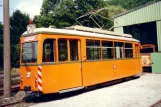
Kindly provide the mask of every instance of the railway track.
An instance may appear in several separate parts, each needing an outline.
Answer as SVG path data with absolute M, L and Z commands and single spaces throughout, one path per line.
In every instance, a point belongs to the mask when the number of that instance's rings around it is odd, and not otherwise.
M 11 87 L 11 91 L 18 91 L 20 89 L 20 85 L 18 84 L 16 85 L 12 85 Z M 1 88 L 0 89 L 0 95 L 2 95 L 4 91 L 3 87 Z
M 21 101 L 14 102 L 12 103 L 4 104 L 0 105 L 0 107 L 6 107 L 11 106 L 25 102 L 25 100 L 21 100 Z
M 17 78 L 21 75 L 17 74 L 13 74 L 15 75 L 11 75 L 12 80 L 13 78 Z M 0 81 L 4 79 L 3 73 L 0 73 Z
M 19 90 L 20 87 L 18 79 L 19 80 L 20 79 L 20 75 L 18 74 L 14 74 L 12 75 L 11 76 L 11 91 L 15 91 Z M 3 73 L 0 73 L 0 95 L 4 94 L 3 93 L 3 86 L 4 82 L 3 84 L 4 77 Z

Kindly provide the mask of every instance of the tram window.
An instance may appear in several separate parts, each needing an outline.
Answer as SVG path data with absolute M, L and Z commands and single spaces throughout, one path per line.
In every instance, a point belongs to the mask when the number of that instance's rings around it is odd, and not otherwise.
M 113 58 L 113 42 L 109 41 L 108 42 L 106 41 L 102 41 L 102 59 L 108 59 Z
M 87 60 L 93 60 L 100 59 L 100 41 L 96 40 L 87 40 L 86 43 L 86 48 Z
M 115 46 L 116 52 L 115 50 L 116 54 L 116 58 L 123 58 L 124 56 L 124 43 L 120 42 L 115 42 Z
M 128 58 L 133 58 L 133 52 L 132 43 L 125 43 L 125 57 Z
M 54 43 L 54 40 L 52 39 L 46 39 L 43 44 L 43 62 L 54 62 L 54 45 L 53 47 Z
M 78 40 L 70 40 L 70 55 L 71 61 L 77 61 L 78 59 Z
M 67 44 L 67 40 L 65 39 L 59 39 L 58 42 L 58 47 L 59 57 L 59 61 L 67 61 L 68 59 L 68 55 Z

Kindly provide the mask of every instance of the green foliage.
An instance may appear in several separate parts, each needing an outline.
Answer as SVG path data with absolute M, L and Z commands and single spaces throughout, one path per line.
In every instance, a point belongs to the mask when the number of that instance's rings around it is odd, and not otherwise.
M 14 44 L 16 45 L 11 45 L 11 66 L 14 67 L 19 67 L 20 59 L 20 44 Z
M 122 12 L 123 12 L 127 11 L 120 6 L 108 5 L 107 5 L 105 10 L 104 10 L 97 14 L 99 15 L 99 16 L 96 16 L 100 19 L 98 20 L 101 20 L 100 26 L 101 24 L 102 23 L 104 29 L 108 29 L 112 27 L 114 24 L 113 20 L 113 16 Z M 101 15 L 102 16 L 105 18 L 99 17 Z
M 61 0 L 43 0 L 43 2 L 41 10 L 41 15 L 45 15 L 44 16 L 53 11 L 56 6 L 58 5 Z
M 28 24 L 29 18 L 30 17 L 26 14 L 21 13 L 21 11 L 17 10 L 16 10 L 10 18 L 10 32 L 11 48 L 11 66 L 13 67 L 17 67 L 19 66 L 20 52 L 20 37 L 22 34 L 22 33 L 26 31 L 26 28 Z M 3 26 L 0 22 L 0 68 L 3 67 Z
M 142 5 L 151 1 L 155 1 L 153 0 L 108 0 L 110 1 L 106 1 L 111 5 L 119 5 L 123 7 L 123 8 L 130 9 L 134 8 L 138 6 Z
M 10 29 L 11 43 L 11 66 L 13 67 L 17 67 L 19 66 L 20 52 L 20 37 L 26 30 L 29 20 L 30 19 L 28 15 L 23 13 L 19 10 L 16 10 L 10 18 L 10 27 L 11 25 Z
M 0 44 L 0 68 L 3 68 L 3 44 Z
M 0 44 L 3 44 L 3 26 L 1 22 L 0 23 Z
M 109 5 L 108 8 L 109 17 L 111 20 L 114 15 L 115 15 L 126 11 L 127 10 L 121 7 L 122 6 Z
M 3 26 L 1 22 L 0 23 L 0 69 L 3 67 Z M 2 70 L 0 70 L 0 71 L 1 71 Z
M 102 12 L 101 14 L 111 19 L 112 21 L 112 16 L 109 16 L 116 13 L 124 11 L 120 6 L 117 7 L 108 5 L 106 1 L 102 0 L 44 0 L 43 3 L 41 10 L 41 15 L 37 16 L 35 16 L 34 21 L 35 24 L 36 22 L 37 27 L 49 27 L 50 25 L 54 26 L 58 28 L 61 28 L 78 24 L 75 20 L 77 18 L 92 10 L 95 10 L 106 7 L 110 10 L 105 11 L 104 13 Z M 77 20 L 82 24 L 82 25 L 92 27 L 98 27 L 94 22 L 94 21 L 89 18 L 89 16 Z M 97 17 L 102 21 L 98 24 L 102 23 L 104 24 L 104 28 L 110 28 L 113 24 L 110 20 L 104 19 L 100 17 Z M 115 9 L 114 7 L 115 7 L 117 8 Z M 113 11 L 117 10 L 116 11 L 116 12 Z M 99 21 L 96 19 L 95 19 L 95 20 Z
M 77 5 L 76 14 L 76 18 L 78 18 L 78 17 L 83 15 L 89 11 L 95 10 L 106 7 L 107 5 L 107 3 L 103 0 L 76 0 Z M 99 27 L 90 19 L 88 18 L 90 17 L 85 17 L 81 19 L 79 19 L 79 21 L 80 23 L 85 26 L 94 27 Z
M 21 11 L 20 10 L 16 10 L 10 18 L 10 22 L 11 30 L 10 28 L 11 36 L 11 44 L 18 44 L 19 43 L 21 34 L 24 33 L 24 30 L 25 32 L 28 24 L 29 18 L 30 17 L 26 14 L 21 13 Z
M 61 28 L 73 25 L 78 24 L 75 20 L 77 18 L 81 16 L 90 11 L 100 9 L 106 7 L 109 9 L 107 10 L 105 10 L 100 13 L 99 14 L 107 18 L 107 19 L 100 17 L 97 16 L 97 19 L 94 15 L 93 17 L 98 23 L 99 25 L 103 26 L 104 29 L 107 29 L 114 25 L 113 24 L 112 20 L 112 16 L 113 16 L 119 13 L 126 11 L 125 9 L 130 9 L 144 4 L 150 1 L 154 1 L 152 0 L 43 0 L 43 2 L 41 10 L 41 14 L 37 16 L 35 16 L 34 21 L 34 22 L 37 26 L 38 27 L 49 27 L 50 25 L 54 26 L 58 28 Z M 88 16 L 86 17 L 84 17 L 78 20 L 83 26 L 94 27 L 98 27 L 98 25 Z

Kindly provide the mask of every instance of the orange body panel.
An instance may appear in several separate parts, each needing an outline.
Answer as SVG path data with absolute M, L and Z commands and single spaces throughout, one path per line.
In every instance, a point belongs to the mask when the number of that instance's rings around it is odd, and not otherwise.
M 68 89 L 70 88 L 82 86 L 81 72 L 80 69 L 80 63 L 69 63 L 67 64 L 63 63 L 65 64 L 45 65 L 42 67 L 43 72 L 42 73 L 43 77 L 42 82 L 43 80 L 43 91 L 44 93 L 53 92 L 58 92 L 59 90 Z
M 26 67 L 27 66 L 21 66 L 20 69 L 20 79 L 21 77 L 20 88 L 23 89 L 24 89 L 24 86 L 31 86 L 31 90 L 36 91 L 38 91 L 37 86 L 37 82 L 36 84 L 35 78 L 37 75 L 37 66 L 30 66 L 28 67 L 30 72 L 31 72 L 31 77 L 29 78 L 26 77 L 28 71 Z
M 139 63 L 140 63 L 140 59 L 126 59 L 122 60 L 106 60 L 91 62 L 84 62 L 83 65 L 83 84 L 84 86 L 88 86 L 105 82 L 122 78 L 130 76 L 133 76 L 139 73 L 138 70 L 139 72 L 139 66 L 136 65 Z
M 20 70 L 21 80 L 22 80 L 20 88 L 22 89 L 26 86 L 31 86 L 31 90 L 34 91 L 38 91 L 37 84 L 35 83 L 36 79 L 34 78 L 38 76 L 38 66 L 41 66 L 42 70 L 42 91 L 44 94 L 49 93 L 54 93 L 58 92 L 62 90 L 69 89 L 82 86 L 84 87 L 109 81 L 136 75 L 142 72 L 142 68 L 141 64 L 140 53 L 139 48 L 134 48 L 133 50 L 134 58 L 112 59 L 105 60 L 99 59 L 101 60 L 86 61 L 86 37 L 61 35 L 60 35 L 38 34 L 40 35 L 36 35 L 36 39 L 38 42 L 38 53 L 37 62 L 32 64 L 28 63 L 27 62 L 28 67 L 31 71 L 31 77 L 27 79 L 26 75 L 27 71 L 25 65 L 21 62 Z M 64 62 L 59 62 L 58 59 L 58 38 L 62 38 L 75 39 L 79 40 L 78 46 L 79 60 L 74 62 L 70 61 L 70 59 L 68 58 L 68 60 Z M 46 38 L 51 38 L 55 40 L 55 53 L 54 58 L 55 62 L 49 63 L 44 63 L 42 62 L 43 50 L 43 43 Z M 108 39 L 94 38 L 87 38 L 90 39 L 108 41 Z M 132 43 L 134 47 L 136 45 L 134 44 L 140 45 L 139 43 L 127 41 L 121 41 L 122 42 L 127 42 Z M 21 43 L 24 43 L 24 37 L 21 38 Z M 22 45 L 21 47 L 21 57 L 22 55 Z M 70 56 L 70 52 L 68 52 L 68 56 L 69 58 Z M 121 40 L 109 40 L 112 41 L 119 41 Z M 68 46 L 69 48 L 69 44 L 68 42 Z

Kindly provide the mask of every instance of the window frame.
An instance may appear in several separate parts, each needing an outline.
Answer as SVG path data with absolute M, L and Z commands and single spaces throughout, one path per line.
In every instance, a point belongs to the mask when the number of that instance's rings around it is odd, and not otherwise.
M 97 39 L 95 39 L 87 38 L 85 42 L 86 46 L 85 44 L 86 54 L 86 60 L 89 61 L 101 60 L 102 59 L 101 56 L 101 40 Z M 92 50 L 93 52 L 93 58 L 90 58 L 92 59 L 88 59 L 87 49 L 89 48 L 92 49 L 94 49 L 94 50 Z M 91 43 L 91 40 L 94 45 L 92 46 L 87 46 L 87 42 L 90 41 Z M 94 56 L 95 58 L 94 54 L 94 51 L 97 51 L 98 57 L 98 59 L 95 59 Z M 98 42 L 100 44 L 98 46 L 94 44 L 96 43 L 94 42 Z M 98 49 L 100 50 L 95 50 L 95 49 Z
M 56 39 L 57 53 L 56 51 L 57 55 L 57 58 L 56 56 L 57 62 L 61 63 L 61 62 L 76 62 L 81 61 L 81 40 L 77 38 L 62 38 L 64 37 L 60 38 L 62 37 Z M 63 39 L 67 41 L 67 60 L 65 61 L 60 61 L 59 58 L 60 53 L 59 52 L 59 40 L 62 39 Z M 70 44 L 70 40 L 76 40 L 77 42 L 78 55 L 78 59 L 77 60 L 73 60 L 73 61 L 71 59 Z
M 124 59 L 125 57 L 125 43 L 127 42 L 121 41 L 114 41 L 114 46 L 113 44 L 114 48 L 115 52 L 114 50 L 115 55 L 115 59 Z M 120 58 L 117 58 L 117 54 L 116 51 L 117 53 L 115 43 L 122 43 L 122 47 L 118 48 L 120 49 Z M 123 48 L 123 49 L 122 50 L 122 48 Z M 123 52 L 123 53 L 122 54 L 122 52 Z
M 70 55 L 69 48 L 69 42 L 68 38 L 59 38 L 57 40 L 57 59 L 58 57 L 57 61 L 60 62 L 69 62 L 70 61 L 69 58 L 69 53 Z M 59 45 L 60 47 L 59 40 L 61 39 L 62 40 L 66 40 L 66 46 L 67 50 L 66 48 L 67 53 L 66 51 L 66 58 L 67 56 L 66 60 L 62 61 L 60 59 L 60 54 Z
M 81 57 L 80 59 L 81 55 L 80 57 L 80 40 L 78 39 L 68 39 L 69 43 L 69 55 L 70 57 L 69 58 L 71 62 L 75 62 L 80 61 Z M 72 60 L 71 55 L 71 41 L 73 40 L 77 41 L 77 60 Z
M 114 45 L 114 41 L 110 40 L 101 40 L 101 50 L 102 52 L 101 53 L 102 57 L 101 58 L 102 60 L 106 60 L 115 59 L 114 48 L 115 50 Z M 102 50 L 103 48 L 107 49 L 111 49 L 112 54 L 111 52 L 112 56 L 112 58 L 107 58 L 103 59 L 103 54 L 102 56 L 103 52 Z M 112 46 L 110 47 L 103 47 L 103 42 L 107 42 L 107 43 L 111 42 L 112 44 Z
M 124 51 L 125 49 L 125 55 L 124 53 L 125 57 L 125 58 L 130 59 L 131 59 L 135 57 L 134 54 L 134 47 L 132 42 L 125 42 L 125 46 Z M 126 50 L 132 50 L 132 57 L 126 57 Z M 126 44 L 131 44 L 131 48 L 126 48 Z
M 109 60 L 114 59 L 112 60 L 116 59 L 114 60 L 121 59 L 130 59 L 134 58 L 134 47 L 133 46 L 134 42 L 126 41 L 118 40 L 114 40 L 108 39 L 110 40 L 101 39 L 97 39 L 87 38 L 86 41 L 86 59 L 87 61 L 100 60 Z M 88 47 L 89 47 L 90 49 L 90 46 L 88 46 L 87 47 L 87 40 L 92 41 L 100 41 L 100 46 L 96 48 L 100 48 L 100 53 L 99 57 L 101 58 L 97 59 L 93 59 L 95 58 L 91 59 L 88 59 L 87 48 Z M 112 46 L 111 47 L 107 47 L 107 48 L 111 48 L 111 53 L 112 51 L 111 55 L 112 53 L 112 58 L 108 58 L 104 59 L 102 53 L 103 55 L 103 50 L 104 46 L 103 48 L 103 42 L 111 42 L 112 44 Z M 133 51 L 132 52 L 133 57 L 130 58 L 126 57 L 126 49 L 128 48 L 125 48 L 125 44 L 129 44 L 127 43 L 132 44 L 132 48 L 129 48 Z M 116 58 L 116 48 L 115 43 L 122 43 L 122 45 L 118 47 L 120 47 L 120 58 Z M 92 45 L 91 48 L 92 48 L 93 47 Z
M 22 43 L 21 48 L 22 46 L 21 51 L 22 52 L 21 61 L 19 62 L 24 63 L 37 63 L 38 61 L 38 52 L 35 54 L 37 54 L 36 59 L 36 61 L 32 62 L 24 62 L 23 58 L 24 60 L 23 55 L 23 45 L 29 43 L 33 43 L 31 44 L 32 46 L 34 42 L 35 43 L 38 43 L 36 44 L 37 46 L 37 51 L 38 49 L 39 42 L 37 41 L 32 41 L 30 42 L 26 42 Z M 32 48 L 32 50 L 33 50 L 33 49 Z
M 43 40 L 42 47 L 42 63 L 55 63 L 56 61 L 56 53 L 57 55 L 56 48 L 56 39 L 54 38 L 47 38 Z M 47 62 L 43 61 L 44 55 L 44 44 L 45 40 L 49 40 L 47 39 L 52 40 L 53 40 L 53 53 L 52 51 L 53 55 L 53 61 L 51 61 Z

